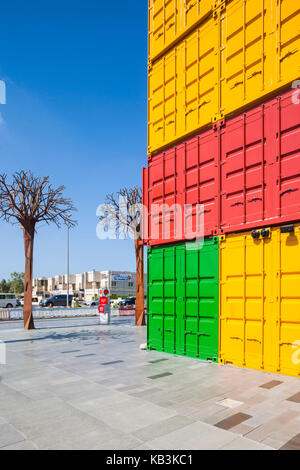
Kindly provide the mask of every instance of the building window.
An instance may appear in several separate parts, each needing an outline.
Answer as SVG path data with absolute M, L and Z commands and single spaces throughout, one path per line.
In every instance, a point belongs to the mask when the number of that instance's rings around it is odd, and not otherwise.
M 111 285 L 113 286 L 111 287 L 116 287 L 116 285 L 117 285 L 115 281 L 112 281 Z
M 129 282 L 128 285 L 129 287 L 133 287 L 134 285 L 134 283 L 133 282 Z

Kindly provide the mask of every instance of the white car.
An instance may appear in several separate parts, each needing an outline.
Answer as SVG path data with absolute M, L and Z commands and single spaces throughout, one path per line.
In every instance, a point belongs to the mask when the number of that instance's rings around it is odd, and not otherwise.
M 89 307 L 94 307 L 99 305 L 99 299 L 94 300 L 86 301 L 85 300 L 84 305 L 85 305 Z
M 16 308 L 18 305 L 17 297 L 16 294 L 6 293 L 2 294 L 0 294 L 0 308 Z

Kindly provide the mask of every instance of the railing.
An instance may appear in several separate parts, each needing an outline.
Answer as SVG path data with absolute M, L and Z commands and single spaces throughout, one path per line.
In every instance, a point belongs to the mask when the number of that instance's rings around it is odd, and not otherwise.
M 135 306 L 126 306 L 124 307 L 120 307 L 118 310 L 119 317 L 120 316 L 134 316 L 136 315 L 136 311 Z M 147 316 L 147 310 L 145 307 L 144 311 L 144 315 Z
M 98 307 L 82 307 L 78 308 L 33 308 L 33 318 L 38 320 L 39 319 L 47 319 L 66 318 L 95 317 L 99 315 L 98 311 Z M 23 320 L 23 311 L 20 307 L 15 309 L 0 309 L 0 321 L 14 321 Z M 111 308 L 111 316 L 118 316 L 120 311 L 116 308 Z
M 8 309 L 0 309 L 0 321 L 9 321 L 10 319 L 10 310 Z

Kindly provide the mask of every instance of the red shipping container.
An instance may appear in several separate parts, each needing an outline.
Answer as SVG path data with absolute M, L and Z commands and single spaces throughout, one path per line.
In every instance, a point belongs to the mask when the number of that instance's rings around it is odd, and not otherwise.
M 191 239 L 201 236 L 197 226 L 196 209 L 196 204 L 203 204 L 204 212 L 204 218 L 205 236 L 213 235 L 216 225 L 218 206 L 218 201 L 216 196 L 218 192 L 218 135 L 215 131 L 211 130 L 178 145 L 152 158 L 149 158 L 148 169 L 143 171 L 143 205 L 148 208 L 148 217 L 144 215 L 144 238 L 149 239 L 149 245 L 179 241 L 185 239 Z M 157 208 L 166 206 L 166 213 L 159 212 Z M 185 205 L 190 205 L 185 214 L 183 209 Z M 147 229 L 150 234 L 147 238 Z M 173 206 L 177 204 L 177 209 Z
M 227 121 L 216 124 L 213 129 L 205 132 L 160 154 L 148 159 L 148 169 L 143 171 L 143 201 L 148 211 L 144 216 L 144 238 L 150 246 L 192 238 L 184 227 L 184 204 L 191 204 L 193 208 L 193 230 L 196 238 L 200 233 L 195 214 L 197 204 L 202 204 L 204 211 L 204 236 L 248 230 L 257 227 L 300 220 L 300 105 L 295 104 L 292 99 L 294 89 Z M 173 204 L 178 204 L 181 208 L 179 221 L 172 209 Z M 166 204 L 165 213 L 159 213 L 157 207 Z

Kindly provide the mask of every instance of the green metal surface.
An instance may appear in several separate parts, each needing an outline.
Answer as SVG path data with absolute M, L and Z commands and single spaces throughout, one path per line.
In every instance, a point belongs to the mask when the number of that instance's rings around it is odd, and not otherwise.
M 173 354 L 183 355 L 218 362 L 219 305 L 219 241 L 218 236 L 204 241 L 203 245 L 195 242 L 180 244 L 148 249 L 148 348 Z

